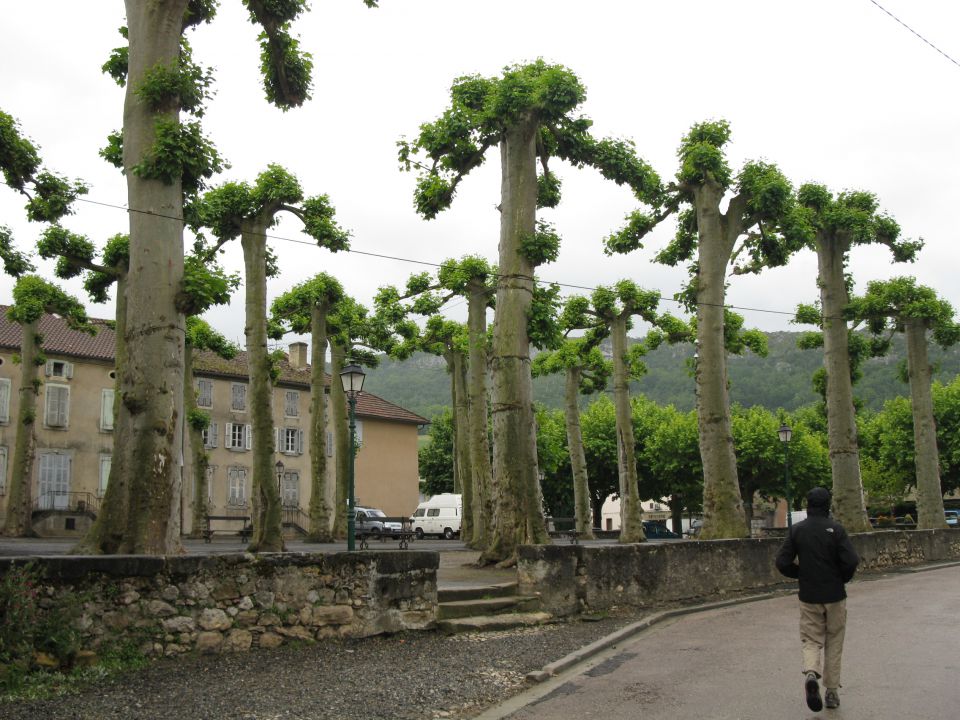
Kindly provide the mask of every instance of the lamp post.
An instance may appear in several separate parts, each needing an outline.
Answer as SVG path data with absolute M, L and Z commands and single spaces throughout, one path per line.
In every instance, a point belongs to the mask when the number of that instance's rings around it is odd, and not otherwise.
M 356 426 L 355 422 L 356 402 L 357 397 L 362 390 L 365 374 L 360 366 L 352 363 L 343 368 L 340 374 L 343 390 L 348 399 L 349 409 L 349 461 L 348 484 L 347 533 L 347 551 L 355 551 L 355 432 Z
M 789 444 L 792 438 L 792 429 L 783 421 L 778 431 L 778 435 L 784 449 L 784 473 L 785 493 L 787 506 L 786 511 L 786 518 L 788 531 L 792 526 L 792 502 L 790 486 L 789 465 Z
M 275 463 L 275 467 L 277 480 L 278 497 L 280 501 L 282 506 L 283 499 L 282 482 L 285 465 L 280 459 Z

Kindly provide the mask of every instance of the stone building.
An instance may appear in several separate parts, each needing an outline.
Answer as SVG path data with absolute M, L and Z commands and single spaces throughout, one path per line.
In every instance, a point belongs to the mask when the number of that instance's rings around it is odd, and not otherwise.
M 42 384 L 38 395 L 32 486 L 34 529 L 39 535 L 72 536 L 84 534 L 95 517 L 108 482 L 113 447 L 114 333 L 108 322 L 93 320 L 99 331 L 93 336 L 69 329 L 60 317 L 46 315 L 39 324 L 46 364 L 38 370 Z M 209 461 L 209 514 L 223 516 L 250 516 L 252 454 L 245 352 L 230 361 L 203 352 L 195 354 L 193 380 L 199 407 L 209 414 L 212 422 L 203 437 Z M 418 503 L 417 434 L 426 419 L 365 391 L 357 399 L 357 421 L 360 449 L 356 458 L 356 502 L 380 508 L 390 516 L 410 515 Z M 310 454 L 308 425 L 310 408 L 310 375 L 306 343 L 293 343 L 273 389 L 273 414 L 278 462 L 284 465 L 279 478 L 287 531 L 305 530 L 310 488 Z M 15 445 L 21 369 L 15 360 L 20 348 L 22 328 L 0 313 L 0 527 L 4 520 L 11 462 Z M 193 473 L 188 434 L 183 441 L 181 524 L 184 533 L 192 530 Z M 334 445 L 330 432 L 323 451 L 328 455 L 329 502 L 333 505 Z M 238 530 L 229 523 L 213 524 L 213 529 Z

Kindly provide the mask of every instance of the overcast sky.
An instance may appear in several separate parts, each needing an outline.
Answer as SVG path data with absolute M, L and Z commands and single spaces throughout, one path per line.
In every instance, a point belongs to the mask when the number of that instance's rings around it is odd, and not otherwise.
M 316 0 L 293 29 L 315 62 L 313 100 L 284 114 L 263 100 L 256 35 L 239 0 L 223 0 L 215 21 L 188 34 L 198 62 L 215 67 L 215 95 L 202 124 L 231 166 L 221 180 L 252 180 L 270 163 L 280 163 L 298 176 L 307 194 L 329 193 L 341 224 L 352 232 L 352 250 L 431 262 L 477 253 L 495 261 L 498 241 L 499 158 L 495 151 L 460 187 L 452 208 L 433 221 L 422 221 L 413 210 L 414 175 L 398 170 L 396 140 L 415 136 L 421 123 L 434 120 L 448 104 L 451 80 L 465 74 L 495 75 L 506 65 L 541 58 L 570 67 L 588 88 L 582 111 L 594 120 L 596 135 L 630 138 L 665 180 L 674 177 L 678 142 L 692 123 L 707 119 L 727 118 L 734 133 L 727 153 L 735 169 L 747 158 L 775 161 L 795 184 L 816 180 L 835 190 L 862 189 L 874 192 L 908 237 L 923 237 L 927 245 L 914 265 L 896 266 L 883 249 L 854 250 L 851 265 L 859 291 L 868 280 L 910 273 L 960 307 L 960 286 L 956 281 L 957 211 L 960 188 L 958 124 L 960 68 L 867 0 L 687 0 L 678 3 L 628 0 L 382 0 L 380 9 L 367 9 L 360 0 Z M 124 24 L 123 2 L 59 0 L 4 1 L 0 29 L 0 108 L 17 118 L 50 169 L 90 183 L 88 198 L 64 224 L 100 244 L 128 227 L 125 210 L 93 204 L 126 205 L 123 176 L 97 156 L 109 132 L 121 127 L 123 90 L 100 71 Z M 641 251 L 611 258 L 602 253 L 602 240 L 636 206 L 630 193 L 589 170 L 553 165 L 564 181 L 562 205 L 541 215 L 555 224 L 563 239 L 559 261 L 538 270 L 542 279 L 590 287 L 628 278 L 669 298 L 681 287 L 686 271 L 655 265 L 650 258 L 674 233 L 670 222 L 656 230 Z M 274 240 L 282 274 L 268 283 L 270 298 L 320 271 L 332 273 L 360 301 L 369 303 L 379 285 L 399 284 L 428 266 Z M 732 305 L 787 313 L 817 297 L 815 257 L 806 251 L 785 268 L 732 280 L 727 299 Z M 960 5 L 939 0 L 879 0 L 882 5 L 953 58 L 960 58 Z M 21 249 L 32 246 L 43 227 L 24 221 L 23 198 L 0 186 L 0 223 L 10 226 Z M 207 319 L 234 341 L 243 343 L 243 290 L 230 307 L 209 312 Z M 743 311 L 749 325 L 765 330 L 795 329 L 786 313 Z M 283 239 L 308 240 L 289 216 L 272 232 Z M 230 270 L 243 270 L 238 241 L 225 258 Z M 0 277 L 0 303 L 11 303 L 12 280 Z M 113 306 L 87 304 L 91 316 L 112 318 Z M 80 296 L 80 282 L 66 286 Z M 463 306 L 449 312 L 461 320 Z

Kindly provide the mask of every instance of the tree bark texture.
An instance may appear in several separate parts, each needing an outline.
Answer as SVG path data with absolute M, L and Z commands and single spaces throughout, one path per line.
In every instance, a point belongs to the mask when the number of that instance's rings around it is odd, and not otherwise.
M 32 527 L 33 473 L 35 450 L 35 429 L 39 378 L 36 362 L 38 351 L 37 338 L 39 321 L 22 325 L 19 402 L 14 453 L 12 460 L 5 518 L 4 534 L 11 537 L 25 537 L 33 535 Z
M 311 493 L 309 507 L 309 517 L 310 525 L 307 539 L 312 542 L 329 542 L 333 540 L 332 528 L 333 520 L 332 513 L 333 509 L 328 501 L 327 462 L 326 448 L 327 414 L 325 383 L 325 362 L 327 346 L 327 302 L 313 304 L 311 311 L 311 392 L 310 431 Z
M 492 378 L 493 472 L 498 488 L 494 537 L 481 557 L 481 562 L 514 562 L 519 544 L 542 544 L 549 541 L 543 515 L 541 490 L 539 485 L 529 339 L 527 323 L 533 295 L 534 267 L 520 252 L 521 242 L 534 234 L 537 191 L 536 156 L 537 118 L 528 113 L 504 131 L 501 140 L 501 223 L 499 253 L 499 273 L 491 364 Z
M 913 424 L 916 478 L 918 529 L 934 529 L 947 528 L 939 472 L 939 460 L 931 388 L 932 372 L 929 362 L 925 320 L 918 318 L 903 318 L 906 341 Z
M 349 448 L 350 442 L 347 415 L 346 399 L 341 382 L 340 375 L 345 365 L 347 352 L 346 348 L 331 341 L 330 423 L 334 439 L 334 459 L 336 471 L 336 483 L 334 517 L 334 534 L 337 539 L 345 539 L 347 535 L 348 491 L 349 469 Z
M 472 475 L 469 438 L 469 419 L 468 396 L 466 384 L 466 357 L 461 351 L 451 350 L 447 353 L 452 382 L 454 418 L 454 451 L 455 455 L 454 492 L 462 494 L 461 538 L 468 538 L 472 536 L 472 512 L 473 496 Z
M 626 360 L 626 316 L 622 314 L 611 321 L 611 334 L 613 361 L 613 391 L 615 411 L 617 439 L 621 529 L 619 539 L 620 543 L 634 543 L 646 541 L 642 523 L 642 510 L 639 497 L 638 482 L 635 453 L 635 441 L 633 430 L 629 392 L 629 383 Z
M 581 539 L 593 539 L 593 516 L 591 511 L 588 475 L 582 433 L 578 400 L 581 380 L 581 369 L 570 367 L 565 372 L 565 423 L 574 489 L 574 502 L 575 528 Z
M 124 535 L 119 547 L 102 549 L 133 554 L 177 554 L 180 550 L 180 469 L 183 414 L 184 354 L 184 319 L 175 302 L 183 277 L 183 250 L 182 223 L 169 219 L 182 217 L 182 190 L 179 178 L 169 183 L 140 177 L 134 168 L 154 146 L 156 121 L 162 117 L 178 119 L 176 104 L 157 112 L 136 95 L 146 72 L 157 65 L 170 66 L 179 59 L 182 22 L 188 0 L 157 0 L 153 2 L 125 1 L 129 43 L 129 56 L 123 127 L 123 161 L 127 183 L 130 227 L 127 326 L 128 361 L 122 369 L 120 381 L 122 401 L 119 416 L 114 420 L 124 444 L 115 445 L 115 454 L 129 480 L 128 508 Z
M 827 376 L 826 389 L 826 401 L 828 428 L 828 443 L 833 485 L 833 514 L 849 532 L 865 532 L 871 529 L 867 516 L 859 462 L 858 439 L 849 353 L 848 326 L 842 315 L 849 301 L 845 276 L 845 257 L 849 244 L 837 238 L 820 233 L 817 238 L 817 249 L 823 329 L 824 364 Z
M 275 469 L 275 448 L 272 406 L 272 385 L 267 347 L 266 313 L 266 235 L 273 213 L 265 212 L 255 218 L 243 222 L 241 226 L 241 239 L 245 268 L 245 334 L 249 375 L 248 409 L 252 430 L 252 501 L 253 534 L 250 550 L 254 552 L 275 552 L 284 550 L 282 531 L 282 511 Z
M 727 217 L 721 214 L 719 208 L 724 193 L 722 187 L 711 178 L 693 191 L 699 231 L 698 254 L 698 269 L 696 278 L 698 359 L 696 371 L 699 444 L 704 474 L 704 523 L 701 535 L 703 539 L 735 538 L 748 536 L 740 494 L 732 434 L 727 383 L 727 361 L 724 337 L 724 312 L 726 272 L 736 240 L 741 232 L 742 202 L 736 198 L 730 201 Z
M 488 435 L 488 399 L 487 380 L 488 364 L 486 314 L 487 290 L 482 282 L 472 280 L 468 300 L 469 368 L 469 436 L 473 494 L 471 523 L 472 537 L 464 534 L 463 538 L 469 538 L 469 546 L 478 549 L 485 549 L 493 537 L 494 492 Z M 464 514 L 466 519 L 466 505 L 464 505 Z

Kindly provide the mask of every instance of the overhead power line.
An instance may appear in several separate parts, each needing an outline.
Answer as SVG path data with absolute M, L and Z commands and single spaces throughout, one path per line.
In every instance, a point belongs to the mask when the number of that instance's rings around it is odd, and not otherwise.
M 446 266 L 442 263 L 381 253 L 351 249 L 339 251 L 352 254 L 432 267 L 441 268 Z M 131 208 L 121 205 L 92 200 L 78 197 L 78 201 L 90 204 L 173 220 L 183 223 L 184 218 L 146 210 Z M 753 307 L 701 302 L 697 304 L 705 306 L 722 307 L 733 310 L 779 315 L 793 317 L 796 312 Z M 265 233 L 262 236 L 268 239 L 314 247 L 318 247 L 315 242 Z M 551 281 L 540 278 L 541 282 L 559 287 L 591 292 L 595 291 L 598 287 Z M 675 297 L 659 296 L 659 300 L 673 303 L 682 304 Z
M 911 27 L 887 9 L 874 0 L 867 0 L 872 4 L 878 8 L 911 33 L 955 65 L 960 67 L 960 63 L 925 37 Z

